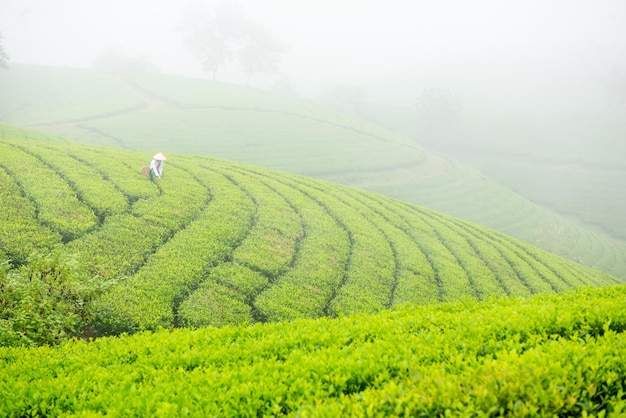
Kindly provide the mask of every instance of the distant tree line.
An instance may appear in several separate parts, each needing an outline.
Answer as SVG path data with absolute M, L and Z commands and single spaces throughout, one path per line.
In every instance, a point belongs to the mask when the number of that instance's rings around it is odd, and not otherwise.
M 228 3 L 220 3 L 210 15 L 199 10 L 183 24 L 184 42 L 196 56 L 204 70 L 212 74 L 213 80 L 217 79 L 217 72 L 228 63 L 237 62 L 246 75 L 246 84 L 249 85 L 251 78 L 256 74 L 272 72 L 277 72 L 280 58 L 286 50 L 286 46 L 276 38 L 272 32 L 259 23 L 245 18 L 242 9 L 238 4 Z
M 9 56 L 5 51 L 2 42 L 3 37 L 1 31 L 0 33 L 0 68 L 4 69 L 8 69 L 8 66 Z
M 448 125 L 455 122 L 459 117 L 463 108 L 463 101 L 459 95 L 443 88 L 428 88 L 423 90 L 417 99 L 415 105 L 422 122 L 428 125 L 438 127 Z
M 154 65 L 148 56 L 143 55 L 129 56 L 116 49 L 109 49 L 100 54 L 93 62 L 93 67 L 99 70 L 118 73 L 137 73 L 158 72 L 158 68 Z

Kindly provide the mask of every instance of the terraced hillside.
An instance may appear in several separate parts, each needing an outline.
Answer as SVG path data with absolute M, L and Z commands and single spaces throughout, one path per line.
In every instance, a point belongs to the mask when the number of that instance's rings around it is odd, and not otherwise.
M 419 140 L 424 147 L 434 149 L 476 168 L 532 200 L 561 213 L 601 229 L 619 239 L 626 240 L 626 226 L 624 219 L 626 201 L 620 187 L 626 180 L 626 165 L 623 158 L 626 153 L 626 120 L 623 108 L 608 105 L 600 109 L 591 105 L 587 108 L 553 109 L 519 108 L 515 110 L 493 109 L 465 109 L 461 117 L 444 130 L 426 126 L 415 121 L 416 110 L 381 106 L 363 111 L 363 116 L 374 122 Z
M 230 85 L 163 75 L 119 75 L 80 70 L 15 65 L 0 78 L 0 90 L 6 93 L 0 96 L 0 122 L 60 135 L 86 143 L 130 149 L 209 155 L 352 185 L 483 224 L 565 257 L 622 277 L 626 279 L 626 245 L 605 234 L 566 219 L 531 202 L 482 174 L 444 156 L 427 152 L 398 134 L 362 120 L 335 112 L 312 102 Z
M 25 261 L 30 251 L 61 246 L 64 253 L 73 255 L 83 270 L 104 280 L 116 279 L 119 283 L 98 301 L 99 325 L 102 332 L 129 332 L 160 327 L 218 325 L 338 316 L 362 312 L 372 313 L 407 302 L 419 304 L 503 295 L 521 296 L 547 292 L 558 292 L 580 286 L 595 286 L 619 283 L 617 278 L 545 252 L 494 231 L 397 200 L 324 181 L 209 157 L 169 154 L 162 180 L 153 183 L 139 172 L 152 156 L 145 152 L 86 146 L 77 143 L 3 138 L 0 142 L 1 216 L 0 251 L 16 265 Z

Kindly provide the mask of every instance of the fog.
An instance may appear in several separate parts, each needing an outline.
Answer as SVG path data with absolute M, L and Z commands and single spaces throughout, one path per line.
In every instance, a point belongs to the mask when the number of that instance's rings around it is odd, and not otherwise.
M 9 65 L 18 63 L 68 67 L 91 68 L 106 51 L 115 51 L 123 57 L 143 57 L 161 73 L 196 77 L 274 90 L 324 101 L 415 139 L 423 146 L 474 167 L 536 203 L 588 223 L 626 240 L 624 225 L 626 166 L 626 1 L 622 0 L 414 0 L 319 0 L 313 1 L 255 0 L 0 0 L 0 29 L 3 49 L 10 55 Z M 194 25 L 211 21 L 204 15 L 225 4 L 238 5 L 247 19 L 269 30 L 286 48 L 280 56 L 278 71 L 248 75 L 237 65 L 220 66 L 218 72 L 205 71 L 185 40 Z
M 336 0 L 294 2 L 283 0 L 240 0 L 245 16 L 264 25 L 289 47 L 280 61 L 280 71 L 301 95 L 314 96 L 337 85 L 353 86 L 363 90 L 368 100 L 411 106 L 421 89 L 433 87 L 447 88 L 461 95 L 467 105 L 496 105 L 523 103 L 542 105 L 606 105 L 610 100 L 605 81 L 616 68 L 626 68 L 626 2 L 618 0 L 480 1 Z M 164 73 L 208 77 L 183 43 L 181 27 L 188 15 L 199 9 L 213 10 L 218 1 L 114 0 L 0 0 L 0 27 L 11 62 L 89 68 L 99 54 L 108 49 L 115 49 L 130 56 L 145 55 Z M 219 73 L 217 80 L 244 84 L 244 78 L 233 69 Z M 252 84 L 262 88 L 270 84 L 271 76 L 256 77 Z

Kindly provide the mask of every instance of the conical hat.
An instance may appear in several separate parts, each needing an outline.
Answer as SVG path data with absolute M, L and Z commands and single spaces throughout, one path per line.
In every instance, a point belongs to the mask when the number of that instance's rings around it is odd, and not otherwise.
M 167 160 L 167 159 L 163 154 L 159 152 L 159 153 L 153 156 L 153 159 L 161 160 L 162 161 Z

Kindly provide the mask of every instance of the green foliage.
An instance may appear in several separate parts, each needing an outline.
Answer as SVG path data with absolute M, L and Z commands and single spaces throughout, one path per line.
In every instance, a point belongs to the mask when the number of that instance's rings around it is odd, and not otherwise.
M 130 214 L 120 214 L 107 217 L 99 229 L 66 245 L 66 250 L 70 253 L 74 254 L 81 266 L 88 274 L 95 275 L 105 278 L 117 278 L 132 274 L 144 263 L 146 258 L 156 250 L 163 242 L 170 231 L 162 226 L 153 224 L 145 219 L 139 218 Z
M 305 236 L 298 244 L 298 254 L 290 270 L 275 280 L 272 286 L 260 294 L 255 301 L 255 306 L 265 320 L 272 321 L 289 320 L 300 318 L 320 317 L 326 315 L 325 308 L 342 281 L 349 257 L 350 245 L 349 235 L 344 226 L 333 217 L 330 211 L 312 197 L 289 182 L 276 181 L 274 176 L 271 184 L 279 193 L 288 194 L 292 205 L 296 208 L 303 222 Z
M 29 254 L 35 250 L 50 248 L 61 241 L 61 236 L 36 221 L 36 208 L 34 203 L 23 195 L 19 186 L 1 167 L 0 169 L 0 214 L 0 250 L 5 252 L 14 262 L 19 263 L 24 262 Z
M 73 239 L 85 233 L 96 225 L 97 220 L 93 210 L 81 202 L 76 192 L 57 171 L 53 169 L 27 151 L 20 149 L 18 144 L 0 143 L 0 168 L 4 168 L 12 177 L 18 181 L 22 189 L 35 203 L 41 223 L 53 230 L 61 234 L 66 241 Z
M 196 217 L 202 208 L 206 205 L 209 198 L 209 192 L 205 186 L 184 169 L 180 169 L 168 163 L 166 175 L 158 183 L 160 194 L 151 198 L 138 200 L 132 207 L 133 215 L 152 223 L 165 227 L 169 230 L 177 230 Z
M 236 324 L 373 313 L 408 302 L 424 304 L 465 299 L 484 299 L 494 295 L 527 296 L 535 293 L 556 292 L 587 285 L 599 286 L 618 283 L 619 279 L 551 255 L 487 229 L 388 198 L 331 183 L 212 158 L 169 154 L 163 178 L 154 182 L 141 175 L 140 169 L 151 158 L 149 153 L 91 147 L 40 140 L 0 140 L 0 178 L 6 186 L 1 189 L 0 253 L 17 267 L 33 249 L 46 250 L 61 242 L 59 251 L 75 260 L 82 275 L 118 282 L 92 303 L 96 317 L 89 331 L 95 336 L 175 327 Z M 92 223 L 81 224 L 68 214 L 90 212 Z
M 335 291 L 335 295 L 327 308 L 328 313 L 332 315 L 344 315 L 359 312 L 376 312 L 391 305 L 398 266 L 397 254 L 394 253 L 394 244 L 388 237 L 380 224 L 372 222 L 367 215 L 360 212 L 355 214 L 355 206 L 358 207 L 358 203 L 352 201 L 329 184 L 322 185 L 317 182 L 300 179 L 294 185 L 303 190 L 329 211 L 335 219 L 347 231 L 350 241 L 350 251 L 346 271 L 341 284 Z
M 57 249 L 49 253 L 33 253 L 24 265 L 15 270 L 10 270 L 7 262 L 0 263 L 0 346 L 33 346 L 58 344 L 79 335 L 93 318 L 92 301 L 110 284 L 81 274 L 73 261 L 63 258 Z
M 493 113 L 473 115 L 460 121 L 466 134 L 456 136 L 464 142 L 453 149 L 471 162 L 479 155 L 492 154 L 503 158 L 489 159 L 489 173 L 505 173 L 499 178 L 515 187 L 505 187 L 476 170 L 442 156 L 426 152 L 413 141 L 416 118 L 414 109 L 399 118 L 406 121 L 398 123 L 397 117 L 379 119 L 381 107 L 367 116 L 376 123 L 337 112 L 313 102 L 223 83 L 168 75 L 153 74 L 112 76 L 106 73 L 17 65 L 0 78 L 0 114 L 5 123 L 28 126 L 85 143 L 141 150 L 167 149 L 171 152 L 210 155 L 318 177 L 380 193 L 485 225 L 575 261 L 626 278 L 626 243 L 611 237 L 624 236 L 623 208 L 626 201 L 615 189 L 621 182 L 613 180 L 623 175 L 621 142 L 610 136 L 624 131 L 624 118 L 617 113 L 547 115 L 525 115 L 521 121 Z M 538 134 L 541 145 L 524 148 L 523 141 L 502 141 L 502 132 L 510 132 L 512 122 L 525 131 L 527 121 L 538 121 L 529 130 Z M 553 212 L 554 211 L 577 207 L 579 223 Z M 532 202 L 511 190 L 527 193 L 529 181 L 538 183 Z M 493 127 L 493 132 L 478 132 L 471 120 L 490 120 L 483 125 Z M 565 129 L 555 131 L 554 120 L 567 120 Z M 527 170 L 523 175 L 510 176 L 512 167 Z M 538 201 L 553 201 L 549 210 L 534 203 Z M 596 138 L 591 141 L 571 141 L 581 135 Z M 384 109 L 383 113 L 397 114 L 407 109 Z M 559 166 L 542 162 L 555 160 L 566 161 Z M 558 178 L 545 188 L 545 177 Z M 468 145 L 480 153 L 466 153 Z M 362 116 L 368 107 L 362 104 L 359 109 Z M 514 157 L 516 161 L 506 161 L 506 155 Z M 568 123 L 577 120 L 583 125 Z
M 542 251 L 488 229 L 392 199 L 327 182 L 221 160 L 169 153 L 164 177 L 155 183 L 139 174 L 151 154 L 48 142 L 2 139 L 0 162 L 0 249 L 1 267 L 0 339 L 4 345 L 51 345 L 77 337 L 130 333 L 137 335 L 65 343 L 62 347 L 0 348 L 0 415 L 143 415 L 262 416 L 527 415 L 621 414 L 624 409 L 624 343 L 626 290 L 618 279 Z M 94 214 L 94 225 L 80 233 L 69 234 L 58 212 L 79 207 Z M 573 287 L 584 288 L 572 293 L 523 299 L 512 297 L 566 291 Z M 33 248 L 59 248 L 28 257 L 30 241 Z M 38 185 L 38 176 L 53 178 L 54 186 Z M 64 242 L 51 226 L 65 231 Z M 185 326 L 196 330 L 163 329 Z
M 195 219 L 157 250 L 147 261 L 138 272 L 109 293 L 99 302 L 100 324 L 104 332 L 133 332 L 139 330 L 174 326 L 174 308 L 194 290 L 198 287 L 207 271 L 213 266 L 225 261 L 249 227 L 254 205 L 249 196 L 225 177 L 202 168 L 197 169 L 206 173 L 205 179 L 210 180 L 212 200 Z
M 253 228 L 233 253 L 233 260 L 260 272 L 271 280 L 275 279 L 287 271 L 294 258 L 297 245 L 304 235 L 303 225 L 297 210 L 285 196 L 273 189 L 263 177 L 249 171 L 245 172 L 238 172 L 231 169 L 227 173 L 241 184 L 245 184 L 246 189 L 254 198 L 258 208 Z
M 146 181 L 145 177 L 140 174 L 141 167 L 146 166 L 150 160 L 150 154 L 135 154 L 130 156 L 128 152 L 111 149 L 107 150 L 106 158 L 103 158 L 102 150 L 98 148 L 90 148 L 74 144 L 69 147 L 66 145 L 61 147 L 67 150 L 68 154 L 77 160 L 92 167 L 101 174 L 103 178 L 112 183 L 112 185 L 123 193 L 131 203 L 141 199 L 153 197 L 159 195 L 159 190 L 156 185 Z
M 76 191 L 81 200 L 93 210 L 96 215 L 103 216 L 118 213 L 124 210 L 128 207 L 128 202 L 126 196 L 111 183 L 104 181 L 104 177 L 93 167 L 71 156 L 65 146 L 63 150 L 58 147 L 45 147 L 40 144 L 30 144 L 29 151 L 39 159 L 43 159 L 72 186 Z
M 253 322 L 251 307 L 247 304 L 239 299 L 237 292 L 232 290 L 227 287 L 212 281 L 206 281 L 192 294 L 181 304 L 178 312 L 182 325 L 194 327 L 211 326 L 222 327 L 220 326 L 243 324 Z
M 0 414 L 8 416 L 40 415 L 197 416 L 359 416 L 622 416 L 626 411 L 626 331 L 625 286 L 616 286 L 524 298 L 507 298 L 458 302 L 427 306 L 405 305 L 396 310 L 337 319 L 301 320 L 288 323 L 190 330 L 177 330 L 101 339 L 88 343 L 76 340 L 55 348 L 0 348 Z

